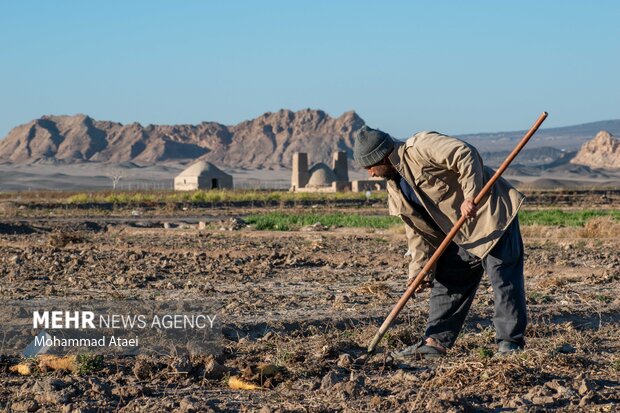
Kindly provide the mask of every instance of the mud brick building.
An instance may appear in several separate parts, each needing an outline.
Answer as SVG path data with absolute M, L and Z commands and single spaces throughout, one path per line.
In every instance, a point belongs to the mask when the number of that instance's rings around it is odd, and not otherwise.
M 331 167 L 321 162 L 309 167 L 307 153 L 295 153 L 293 156 L 291 182 L 291 186 L 290 191 L 305 192 L 337 192 L 352 191 L 357 192 L 371 190 L 386 190 L 386 182 L 382 179 L 361 180 L 349 181 L 347 155 L 344 151 L 333 152 Z
M 233 189 L 233 177 L 218 168 L 210 162 L 200 161 L 191 165 L 174 178 L 174 190 L 193 190 L 202 189 L 206 190 L 217 189 Z

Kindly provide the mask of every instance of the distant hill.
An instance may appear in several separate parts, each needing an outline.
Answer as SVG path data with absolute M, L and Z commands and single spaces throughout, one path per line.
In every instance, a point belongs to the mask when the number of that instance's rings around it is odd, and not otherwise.
M 347 112 L 337 118 L 332 118 L 323 111 L 306 109 L 296 112 L 281 110 L 275 113 L 266 113 L 255 119 L 228 126 L 213 122 L 204 122 L 197 125 L 153 125 L 143 126 L 137 123 L 126 125 L 114 122 L 95 120 L 86 115 L 64 116 L 45 116 L 14 128 L 0 143 L 0 162 L 26 163 L 65 164 L 93 161 L 120 164 L 131 166 L 133 162 L 140 164 L 150 164 L 168 161 L 186 161 L 201 159 L 213 162 L 222 167 L 254 169 L 290 167 L 293 153 L 298 151 L 307 152 L 311 162 L 329 162 L 334 150 L 343 150 L 352 156 L 354 133 L 364 125 L 364 121 L 354 112 Z
M 518 157 L 514 160 L 512 165 L 520 165 L 531 166 L 546 165 L 560 160 L 566 157 L 569 153 L 560 149 L 552 147 L 529 148 L 525 147 L 519 154 Z M 494 167 L 498 166 L 504 161 L 511 151 L 507 150 L 502 151 L 481 152 L 481 156 L 483 157 L 485 164 Z M 574 156 L 574 151 L 569 156 Z
M 608 131 L 601 131 L 591 140 L 584 143 L 580 150 L 570 162 L 578 165 L 584 165 L 592 167 L 613 169 L 620 168 L 620 139 L 613 137 Z
M 540 129 L 528 143 L 527 148 L 551 147 L 567 151 L 575 151 L 579 150 L 582 144 L 591 139 L 600 131 L 604 130 L 609 132 L 613 135 L 620 136 L 620 120 L 607 120 L 571 126 L 561 127 L 556 128 Z M 508 151 L 515 147 L 517 143 L 523 136 L 526 132 L 526 129 L 521 131 L 489 133 L 483 133 L 460 135 L 458 137 L 469 142 L 475 146 L 481 151 Z

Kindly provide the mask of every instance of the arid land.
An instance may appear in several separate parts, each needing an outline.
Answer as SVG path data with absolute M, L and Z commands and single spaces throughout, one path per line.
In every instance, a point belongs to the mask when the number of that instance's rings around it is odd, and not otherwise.
M 0 295 L 4 300 L 59 297 L 173 299 L 216 299 L 223 325 L 221 354 L 186 357 L 105 357 L 101 365 L 85 372 L 49 371 L 20 375 L 9 369 L 22 360 L 16 355 L 0 357 L 0 408 L 9 411 L 270 411 L 399 411 L 617 411 L 620 398 L 620 223 L 607 217 L 595 218 L 578 227 L 527 225 L 522 227 L 526 249 L 525 275 L 530 323 L 525 352 L 503 357 L 497 356 L 492 325 L 493 297 L 488 279 L 484 277 L 461 337 L 445 358 L 434 361 L 395 362 L 388 352 L 415 343 L 423 332 L 428 302 L 428 291 L 411 301 L 382 342 L 378 354 L 365 358 L 366 346 L 404 290 L 407 264 L 404 231 L 400 226 L 385 229 L 314 227 L 284 231 L 260 231 L 229 219 L 265 212 L 387 215 L 384 203 L 324 203 L 288 205 L 118 205 L 105 209 L 5 196 L 0 211 Z M 601 193 L 532 193 L 525 209 L 563 208 L 568 211 L 588 208 L 615 209 L 620 201 L 617 191 Z M 228 385 L 230 376 L 258 386 L 258 390 L 235 390 Z

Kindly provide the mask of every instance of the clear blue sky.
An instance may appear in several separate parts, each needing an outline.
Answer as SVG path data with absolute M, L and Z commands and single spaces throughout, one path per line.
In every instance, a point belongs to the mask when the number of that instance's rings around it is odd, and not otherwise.
M 319 1 L 153 1 L 23 1 L 4 2 L 0 9 L 0 138 L 15 126 L 45 114 L 85 113 L 102 120 L 164 124 L 216 121 L 231 124 L 282 108 L 297 110 L 307 107 L 324 110 L 334 117 L 354 109 L 370 124 L 403 139 L 417 130 L 435 129 L 449 134 L 526 129 L 544 109 L 550 112 L 546 127 L 620 118 L 620 1 Z

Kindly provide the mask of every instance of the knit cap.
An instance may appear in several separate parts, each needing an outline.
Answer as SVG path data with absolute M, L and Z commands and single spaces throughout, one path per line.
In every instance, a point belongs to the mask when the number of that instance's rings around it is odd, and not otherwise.
M 394 147 L 394 142 L 390 135 L 384 132 L 364 126 L 363 128 L 359 130 L 355 137 L 354 146 L 354 158 L 361 167 L 368 168 L 378 163 L 391 153 Z

